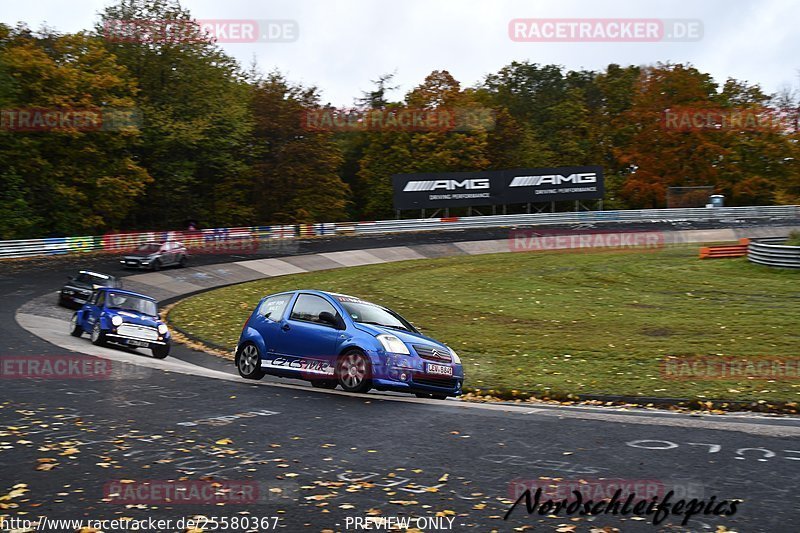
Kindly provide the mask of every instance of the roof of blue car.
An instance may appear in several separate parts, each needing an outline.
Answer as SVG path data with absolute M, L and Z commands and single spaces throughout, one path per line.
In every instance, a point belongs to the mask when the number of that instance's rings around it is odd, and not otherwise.
M 143 298 L 155 301 L 155 298 L 143 294 L 121 289 L 110 287 L 103 287 L 96 290 L 103 291 L 112 292 L 120 294 L 124 294 Z

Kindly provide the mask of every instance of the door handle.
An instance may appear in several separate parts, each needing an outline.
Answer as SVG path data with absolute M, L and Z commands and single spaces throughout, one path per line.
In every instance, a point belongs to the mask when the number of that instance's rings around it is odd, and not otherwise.
M 281 326 L 281 329 L 284 331 L 288 331 L 290 328 L 289 324 L 285 324 Z

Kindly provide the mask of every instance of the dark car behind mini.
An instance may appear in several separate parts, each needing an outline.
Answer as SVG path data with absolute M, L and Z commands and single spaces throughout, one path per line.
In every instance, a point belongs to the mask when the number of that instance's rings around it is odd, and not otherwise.
M 121 288 L 122 284 L 121 280 L 115 276 L 98 272 L 86 270 L 81 270 L 77 275 L 68 277 L 68 281 L 59 292 L 59 297 L 58 302 L 61 306 L 73 308 L 79 307 L 87 302 L 95 290 L 101 287 Z

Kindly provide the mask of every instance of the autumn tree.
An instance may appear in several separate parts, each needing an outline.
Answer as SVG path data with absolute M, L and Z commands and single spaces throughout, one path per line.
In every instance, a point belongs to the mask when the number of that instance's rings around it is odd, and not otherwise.
M 102 41 L 87 33 L 61 35 L 54 33 L 35 34 L 22 26 L 13 30 L 4 27 L 0 33 L 0 97 L 4 108 L 91 112 L 105 121 L 103 128 L 86 128 L 70 125 L 26 131 L 12 128 L 0 132 L 0 175 L 2 194 L 0 213 L 0 231 L 7 237 L 75 234 L 97 232 L 119 226 L 135 208 L 151 178 L 137 160 L 135 151 L 142 134 L 135 121 L 112 123 L 109 119 L 121 110 L 125 117 L 135 107 L 136 85 L 130 74 L 103 45 Z
M 371 193 L 362 208 L 367 217 L 374 218 L 390 217 L 392 213 L 392 198 L 391 175 L 398 173 L 459 171 L 483 170 L 490 164 L 487 154 L 487 126 L 481 123 L 461 124 L 455 119 L 452 128 L 432 128 L 419 130 L 379 131 L 371 134 L 360 165 L 358 176 L 363 188 Z M 472 91 L 463 91 L 458 81 L 447 71 L 433 71 L 422 83 L 407 94 L 403 105 L 388 106 L 387 109 L 441 112 L 450 113 L 458 117 L 469 111 L 480 107 L 480 101 Z
M 310 130 L 304 126 L 303 116 L 320 108 L 319 99 L 316 88 L 290 84 L 280 73 L 272 73 L 255 83 L 252 112 L 256 123 L 254 134 L 254 184 L 252 190 L 252 203 L 257 206 L 256 216 L 260 220 L 287 223 L 333 221 L 345 219 L 350 195 L 349 187 L 341 180 L 338 173 L 342 162 L 342 155 L 330 132 Z

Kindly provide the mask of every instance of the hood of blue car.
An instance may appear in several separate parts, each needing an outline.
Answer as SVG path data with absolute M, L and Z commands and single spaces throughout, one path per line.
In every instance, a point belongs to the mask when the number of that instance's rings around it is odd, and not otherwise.
M 109 317 L 116 315 L 120 316 L 124 321 L 124 322 L 132 324 L 153 327 L 157 327 L 159 323 L 158 318 L 142 314 L 134 311 L 124 310 L 117 310 L 107 310 L 106 312 Z
M 446 346 L 442 343 L 424 335 L 392 328 L 360 323 L 356 323 L 355 327 L 372 335 L 389 334 L 396 336 L 405 343 L 410 344 L 420 344 L 422 343 L 440 347 L 446 349 Z

